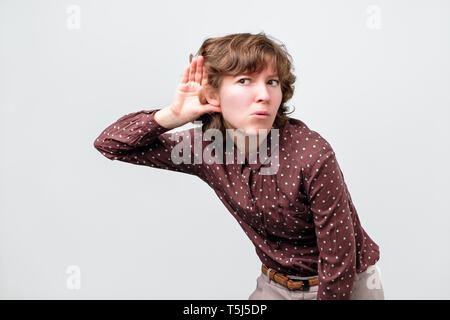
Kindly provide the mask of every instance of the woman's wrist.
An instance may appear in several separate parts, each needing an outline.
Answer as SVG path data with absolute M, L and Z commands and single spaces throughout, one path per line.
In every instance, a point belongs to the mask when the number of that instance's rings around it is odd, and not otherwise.
M 166 107 L 159 110 L 154 114 L 154 118 L 157 123 L 162 126 L 170 130 L 179 126 L 183 125 L 178 122 L 173 114 L 170 109 L 170 107 Z

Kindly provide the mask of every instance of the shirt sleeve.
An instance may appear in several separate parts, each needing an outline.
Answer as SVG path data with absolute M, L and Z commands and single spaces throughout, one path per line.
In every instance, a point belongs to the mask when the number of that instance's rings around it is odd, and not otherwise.
M 109 126 L 94 140 L 94 147 L 107 158 L 111 160 L 117 160 L 127 162 L 134 164 L 147 166 L 195 175 L 204 180 L 204 172 L 202 163 L 195 163 L 193 153 L 194 129 L 185 130 L 169 134 L 164 132 L 171 130 L 162 126 L 154 119 L 154 115 L 159 109 L 143 110 L 125 115 Z M 176 150 L 178 153 L 176 159 L 172 160 L 172 151 L 178 143 Z M 180 148 L 181 145 L 187 146 L 187 148 Z
M 319 284 L 317 298 L 319 300 L 350 300 L 356 271 L 356 256 L 355 237 L 353 225 L 350 194 L 345 183 L 343 174 L 339 166 L 334 151 L 328 143 L 323 151 L 313 157 L 314 161 L 307 172 L 309 172 L 306 183 L 306 187 L 308 199 L 312 213 L 319 252 L 318 269 Z

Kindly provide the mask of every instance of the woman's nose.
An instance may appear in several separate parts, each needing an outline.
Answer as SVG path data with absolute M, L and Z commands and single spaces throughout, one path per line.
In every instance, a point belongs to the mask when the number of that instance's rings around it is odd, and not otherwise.
M 264 82 L 263 84 L 258 84 L 256 87 L 256 91 L 257 99 L 260 100 L 260 99 L 264 100 L 268 100 L 270 96 L 269 91 L 269 90 Z

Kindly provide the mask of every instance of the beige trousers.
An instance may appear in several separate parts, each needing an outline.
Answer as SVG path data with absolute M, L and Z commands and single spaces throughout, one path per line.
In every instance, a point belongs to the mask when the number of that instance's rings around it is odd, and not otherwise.
M 253 293 L 249 296 L 248 300 L 317 300 L 318 286 L 311 286 L 308 291 L 302 291 L 298 290 L 292 291 L 272 280 L 265 274 L 261 272 L 261 275 L 256 279 L 257 286 Z M 351 300 L 384 300 L 384 291 L 381 282 L 380 270 L 376 264 L 375 265 L 369 266 L 367 270 L 361 273 L 355 275 L 354 287 L 352 291 Z M 315 277 L 300 277 L 287 275 L 293 280 L 297 279 L 304 280 Z M 267 271 L 270 272 L 271 268 Z

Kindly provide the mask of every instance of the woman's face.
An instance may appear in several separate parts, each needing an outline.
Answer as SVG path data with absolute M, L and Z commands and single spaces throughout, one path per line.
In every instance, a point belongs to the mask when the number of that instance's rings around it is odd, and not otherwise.
M 282 99 L 282 94 L 280 82 L 273 65 L 270 65 L 259 74 L 230 76 L 225 76 L 218 94 L 218 103 L 220 106 L 226 129 L 240 129 L 248 135 L 259 135 L 259 129 L 271 130 L 273 124 Z M 253 114 L 256 112 L 266 112 L 268 116 L 260 116 Z

